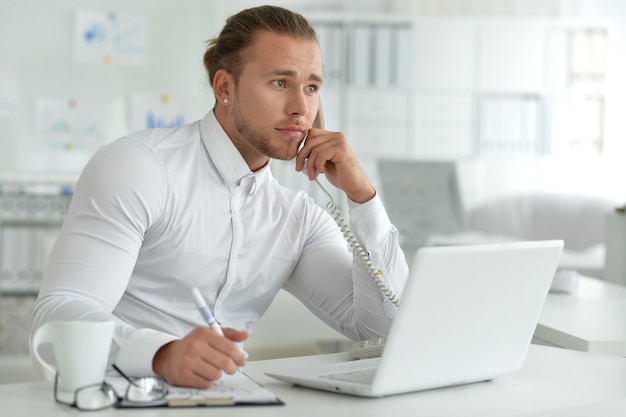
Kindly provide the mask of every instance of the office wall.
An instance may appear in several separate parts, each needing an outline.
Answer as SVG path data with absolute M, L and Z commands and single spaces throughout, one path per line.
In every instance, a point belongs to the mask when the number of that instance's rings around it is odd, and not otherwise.
M 626 103 L 626 82 L 621 76 L 626 70 L 626 43 L 623 38 L 626 25 L 626 4 L 620 0 L 367 0 L 322 0 L 315 2 L 280 0 L 271 3 L 293 8 L 305 14 L 321 12 L 349 15 L 364 13 L 385 15 L 385 13 L 417 18 L 432 17 L 480 18 L 499 19 L 519 18 L 543 20 L 578 20 L 582 21 L 605 20 L 614 22 L 617 30 L 611 33 L 611 47 L 614 52 L 609 75 L 610 86 L 605 94 L 611 105 L 605 109 L 604 154 L 595 155 L 576 153 L 555 155 L 491 156 L 474 155 L 459 160 L 461 179 L 465 202 L 468 209 L 492 199 L 515 193 L 539 191 L 591 194 L 620 199 L 626 198 L 621 180 L 626 174 L 626 165 L 622 163 L 626 155 L 626 141 L 623 136 L 626 131 L 626 121 L 620 113 Z M 262 3 L 254 0 L 220 0 L 218 10 L 224 17 L 240 9 Z M 438 41 L 433 38 L 432 43 L 435 49 Z M 375 166 L 367 166 L 371 173 Z M 497 72 L 498 67 L 494 66 L 492 72 Z M 325 86 L 326 94 L 331 86 Z
M 96 101 L 106 114 L 108 122 L 103 133 L 102 142 L 108 142 L 132 130 L 130 119 L 130 100 L 133 93 L 146 93 L 164 95 L 172 98 L 197 99 L 200 107 L 198 118 L 213 105 L 213 96 L 201 63 L 206 40 L 217 34 L 227 16 L 243 8 L 266 3 L 258 1 L 190 0 L 22 0 L 18 1 L 0 0 L 0 174 L 62 173 L 77 176 L 93 150 L 50 150 L 38 131 L 38 114 L 35 107 L 38 100 L 54 98 L 82 103 Z M 75 18 L 78 10 L 91 10 L 143 18 L 146 26 L 145 63 L 141 65 L 107 65 L 77 62 L 74 56 L 75 48 L 73 41 Z M 15 103 L 6 103 L 6 77 L 7 71 L 15 76 L 17 99 Z M 269 3 L 298 7 L 308 2 L 296 0 Z M 16 106 L 16 113 L 2 113 L 3 105 Z M 333 0 L 316 2 L 316 8 L 331 4 Z
M 38 98 L 51 97 L 82 101 L 92 99 L 99 100 L 110 115 L 103 141 L 109 141 L 129 131 L 129 98 L 134 91 L 200 99 L 202 110 L 209 109 L 212 98 L 201 64 L 204 41 L 215 34 L 229 15 L 243 8 L 265 3 L 275 4 L 293 8 L 304 13 L 322 10 L 371 13 L 401 13 L 406 16 L 464 15 L 564 17 L 571 18 L 588 17 L 615 18 L 622 29 L 626 24 L 625 4 L 619 0 L 496 0 L 392 0 L 323 0 L 312 2 L 301 0 L 277 0 L 268 2 L 256 0 L 112 0 L 57 0 L 53 2 L 37 0 L 0 0 L 0 71 L 8 66 L 15 71 L 19 96 L 17 116 L 0 118 L 0 172 L 62 172 L 77 175 L 90 153 L 77 150 L 71 152 L 47 150 L 38 135 L 34 105 Z M 550 161 L 525 160 L 500 167 L 498 163 L 478 161 L 466 169 L 468 186 L 473 190 L 511 190 L 522 184 L 531 188 L 550 183 L 550 189 L 578 190 L 597 193 L 599 183 L 604 194 L 620 185 L 612 182 L 620 173 L 620 149 L 614 149 L 609 159 Z M 140 66 L 106 66 L 74 62 L 72 41 L 73 21 L 77 9 L 108 11 L 142 16 L 146 18 L 147 32 L 145 64 Z M 626 42 L 618 29 L 617 43 L 620 51 L 614 73 L 619 74 L 626 70 Z M 623 116 L 610 113 L 610 128 L 618 139 L 614 141 L 618 148 L 624 129 Z M 613 104 L 623 99 L 626 90 L 619 77 L 613 77 L 616 84 L 612 96 Z M 473 199 L 479 201 L 491 197 L 494 193 L 482 193 Z M 612 107 L 618 113 L 623 106 L 618 103 Z M 580 170 L 581 164 L 588 165 L 592 168 Z M 504 175 L 492 174 L 503 169 Z M 562 178 L 571 179 L 563 184 Z
M 626 174 L 623 161 L 626 157 L 626 120 L 621 113 L 626 103 L 626 81 L 622 75 L 626 70 L 626 3 L 621 0 L 467 0 L 397 0 L 394 7 L 397 12 L 422 16 L 488 17 L 492 19 L 517 17 L 528 18 L 589 21 L 602 20 L 613 22 L 616 30 L 611 33 L 610 46 L 612 52 L 608 76 L 608 87 L 605 93 L 611 105 L 606 108 L 605 147 L 602 155 L 588 155 L 573 153 L 566 155 L 549 155 L 538 157 L 482 157 L 461 161 L 462 187 L 466 193 L 466 200 L 469 206 L 507 194 L 530 191 L 565 192 L 607 196 L 618 199 L 626 198 L 622 179 Z
M 19 107 L 16 114 L 0 117 L 0 172 L 78 172 L 90 154 L 86 151 L 50 151 L 37 136 L 35 102 L 40 98 L 57 98 L 75 101 L 79 103 L 95 101 L 109 114 L 108 122 L 105 128 L 103 141 L 107 142 L 127 132 L 129 128 L 129 100 L 132 93 L 154 93 L 174 98 L 189 97 L 197 99 L 207 110 L 212 102 L 212 94 L 208 88 L 202 65 L 202 57 L 206 40 L 215 35 L 215 2 L 211 0 L 57 0 L 53 1 L 31 0 L 0 0 L 0 68 L 10 68 L 16 77 Z M 107 12 L 144 18 L 146 28 L 144 65 L 124 65 L 76 62 L 72 40 L 74 21 L 78 9 Z
M 623 27 L 626 22 L 626 7 L 621 0 L 512 0 L 397 0 L 393 1 L 379 0 L 284 0 L 280 1 L 234 0 L 0 0 L 0 68 L 13 67 L 16 76 L 19 109 L 14 116 L 0 117 L 0 173 L 25 172 L 61 172 L 76 176 L 89 156 L 89 152 L 46 150 L 36 132 L 35 101 L 43 97 L 100 101 L 110 116 L 103 141 L 113 140 L 129 130 L 130 95 L 134 92 L 143 92 L 197 98 L 205 111 L 212 105 L 212 93 L 207 85 L 201 59 L 206 40 L 217 32 L 227 16 L 242 8 L 267 3 L 282 5 L 306 13 L 310 11 L 387 12 L 407 15 L 469 14 L 541 16 L 546 17 L 617 17 Z M 468 199 L 475 203 L 517 190 L 550 190 L 612 193 L 620 188 L 624 164 L 619 160 L 573 158 L 559 161 L 544 159 L 524 158 L 513 161 L 494 158 L 461 161 L 461 185 L 472 192 Z M 75 62 L 72 40 L 74 20 L 78 9 L 96 10 L 144 17 L 147 25 L 145 65 L 102 65 Z M 11 311 L 30 311 L 32 305 L 8 304 L 5 299 L 4 304 Z M 626 49 L 622 43 L 618 68 L 624 68 Z M 7 317 L 15 329 L 25 330 L 26 324 Z M 17 299 L 20 303 L 33 300 Z

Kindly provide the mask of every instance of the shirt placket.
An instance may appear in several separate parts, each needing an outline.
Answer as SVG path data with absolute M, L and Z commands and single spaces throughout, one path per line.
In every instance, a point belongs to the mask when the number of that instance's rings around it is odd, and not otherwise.
M 228 304 L 227 300 L 229 295 L 234 291 L 243 291 L 242 284 L 241 270 L 245 269 L 242 264 L 245 260 L 244 256 L 245 232 L 245 225 L 243 219 L 243 214 L 244 204 L 247 196 L 256 190 L 256 182 L 253 176 L 243 178 L 234 186 L 230 195 L 230 213 L 232 238 L 225 283 L 216 300 L 214 311 L 216 317 L 220 322 L 220 317 L 227 318 L 227 313 L 224 309 L 225 305 L 232 309 L 237 307 Z

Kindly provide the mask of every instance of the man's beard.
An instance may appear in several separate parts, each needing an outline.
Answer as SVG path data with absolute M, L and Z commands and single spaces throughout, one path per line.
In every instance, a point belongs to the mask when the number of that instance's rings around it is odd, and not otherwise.
M 233 117 L 234 125 L 241 138 L 260 152 L 270 158 L 282 160 L 291 160 L 295 158 L 298 146 L 291 147 L 291 146 L 282 147 L 278 148 L 271 145 L 271 139 L 269 135 L 257 129 L 253 128 L 241 114 L 237 105 L 233 106 Z

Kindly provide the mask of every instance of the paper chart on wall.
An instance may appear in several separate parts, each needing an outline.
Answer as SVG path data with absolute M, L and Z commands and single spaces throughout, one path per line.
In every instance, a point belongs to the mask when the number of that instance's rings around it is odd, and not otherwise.
M 39 139 L 47 151 L 94 151 L 107 139 L 106 130 L 108 118 L 104 105 L 96 101 L 81 100 L 60 98 L 38 98 L 35 102 L 35 115 L 36 127 Z
M 200 101 L 196 99 L 187 97 L 174 97 L 168 94 L 137 93 L 132 95 L 130 109 L 130 126 L 132 131 L 154 128 L 164 128 L 177 127 L 195 121 L 202 117 L 205 111 L 201 106 Z
M 144 17 L 118 13 L 89 10 L 78 10 L 75 15 L 74 28 L 74 57 L 77 62 L 86 62 L 107 65 L 125 65 L 137 66 L 145 64 L 146 44 L 146 21 Z

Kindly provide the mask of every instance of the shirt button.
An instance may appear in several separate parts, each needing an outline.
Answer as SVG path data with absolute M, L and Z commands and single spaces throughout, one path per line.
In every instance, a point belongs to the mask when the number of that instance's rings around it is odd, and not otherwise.
M 365 224 L 363 223 L 358 223 L 357 225 L 357 229 L 363 229 L 365 226 Z

